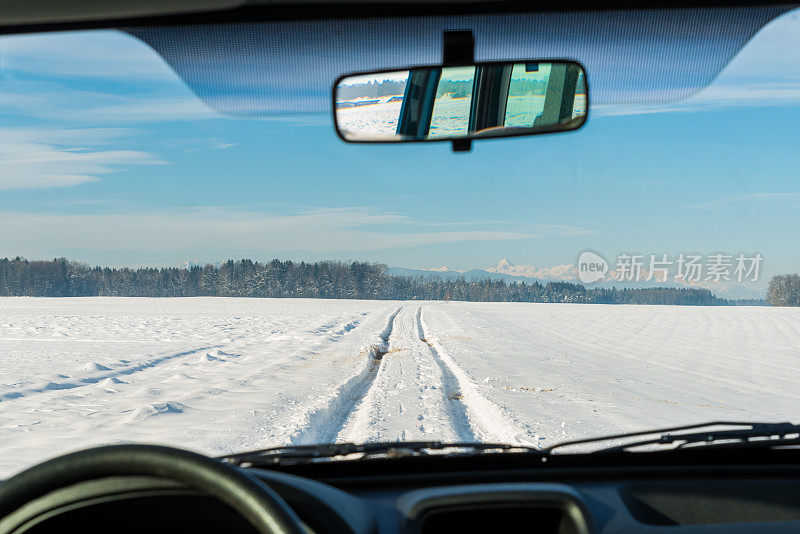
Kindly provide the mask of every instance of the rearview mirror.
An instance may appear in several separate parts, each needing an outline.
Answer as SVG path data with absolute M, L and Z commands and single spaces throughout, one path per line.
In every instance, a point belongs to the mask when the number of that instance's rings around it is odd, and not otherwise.
M 587 88 L 584 70 L 578 63 L 566 61 L 487 63 L 455 67 L 426 67 L 395 71 L 383 71 L 344 76 L 338 79 L 334 86 L 334 107 L 336 128 L 340 138 L 350 142 L 392 142 L 453 141 L 454 146 L 474 139 L 526 135 L 573 130 L 582 126 L 586 118 L 588 106 Z

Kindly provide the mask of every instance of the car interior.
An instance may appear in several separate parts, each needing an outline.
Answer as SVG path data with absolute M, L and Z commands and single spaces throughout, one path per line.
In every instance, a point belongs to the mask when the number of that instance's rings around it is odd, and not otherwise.
M 489 0 L 386 1 L 376 0 L 29 0 L 0 2 L 0 31 L 4 36 L 109 29 L 122 31 L 152 48 L 200 100 L 219 113 L 243 118 L 270 115 L 279 103 L 285 113 L 324 112 L 334 117 L 333 136 L 366 152 L 370 143 L 437 143 L 455 159 L 472 150 L 489 150 L 500 136 L 563 136 L 590 126 L 594 111 L 642 97 L 631 88 L 646 88 L 651 102 L 683 99 L 705 87 L 763 26 L 797 6 L 767 2 L 620 2 Z M 582 452 L 591 439 L 547 448 L 485 443 L 396 442 L 377 446 L 345 444 L 301 445 L 215 457 L 156 444 L 112 444 L 59 456 L 23 470 L 0 484 L 0 533 L 103 532 L 224 532 L 365 534 L 467 532 L 529 532 L 561 534 L 800 532 L 800 456 L 798 427 L 718 421 L 709 424 L 606 437 L 610 448 Z M 462 106 L 470 121 L 451 129 L 438 112 L 445 105 Z M 357 114 L 377 102 L 393 114 L 379 127 Z M 436 96 L 442 79 L 451 82 L 450 97 Z

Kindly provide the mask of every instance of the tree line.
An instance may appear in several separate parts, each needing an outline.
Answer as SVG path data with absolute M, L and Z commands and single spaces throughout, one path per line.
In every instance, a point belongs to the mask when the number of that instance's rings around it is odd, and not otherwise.
M 372 81 L 365 83 L 343 86 L 337 88 L 337 99 L 342 100 L 348 100 L 367 97 L 372 98 L 393 95 L 403 95 L 405 91 L 406 81 L 392 80 L 383 80 L 379 82 Z
M 767 294 L 767 301 L 774 306 L 800 306 L 800 275 L 796 274 L 788 274 L 784 275 L 777 275 L 772 277 L 769 284 Z
M 145 297 L 182 297 L 205 296 L 282 298 L 376 299 L 397 300 L 448 300 L 502 302 L 560 302 L 622 304 L 719 305 L 742 304 L 717 297 L 706 289 L 690 288 L 587 288 L 583 285 L 566 282 L 507 283 L 503 280 L 451 280 L 390 276 L 385 265 L 373 263 L 324 261 L 311 263 L 274 260 L 263 263 L 251 260 L 227 261 L 218 266 L 209 264 L 184 269 L 171 267 L 153 268 L 121 268 L 95 267 L 61 258 L 50 261 L 32 261 L 17 257 L 12 260 L 0 258 L 0 296 L 75 297 L 98 296 Z

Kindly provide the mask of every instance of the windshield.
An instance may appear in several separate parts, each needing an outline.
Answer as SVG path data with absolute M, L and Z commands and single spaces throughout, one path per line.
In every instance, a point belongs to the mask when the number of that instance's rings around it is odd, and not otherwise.
M 776 421 L 800 419 L 800 314 L 800 259 L 797 243 L 800 91 L 800 39 L 798 12 L 787 12 L 759 27 L 714 70 L 712 58 L 687 55 L 681 35 L 658 45 L 681 60 L 641 43 L 641 63 L 651 69 L 634 82 L 624 77 L 638 52 L 592 52 L 590 44 L 530 50 L 519 62 L 542 56 L 573 58 L 585 65 L 589 120 L 577 132 L 479 141 L 465 154 L 454 154 L 447 143 L 358 145 L 342 142 L 334 130 L 329 89 L 342 74 L 436 62 L 433 52 L 380 64 L 371 54 L 292 58 L 299 70 L 260 67 L 259 56 L 223 47 L 217 56 L 189 46 L 177 36 L 198 34 L 198 42 L 214 43 L 214 30 L 202 27 L 43 33 L 0 37 L 0 476 L 55 455 L 93 445 L 126 442 L 164 443 L 217 455 L 264 447 L 320 443 L 428 440 L 498 442 L 545 448 L 563 440 L 715 420 Z M 466 126 L 474 67 L 445 71 L 433 112 L 432 137 Z M 521 64 L 512 74 L 508 125 L 542 112 L 516 103 L 521 95 L 535 95 L 549 74 Z M 485 30 L 477 41 L 482 61 L 509 57 L 501 34 Z M 402 91 L 394 87 L 376 102 L 389 132 L 395 130 Z M 224 35 L 256 40 L 267 31 L 253 25 Z M 269 41 L 275 58 L 286 51 Z

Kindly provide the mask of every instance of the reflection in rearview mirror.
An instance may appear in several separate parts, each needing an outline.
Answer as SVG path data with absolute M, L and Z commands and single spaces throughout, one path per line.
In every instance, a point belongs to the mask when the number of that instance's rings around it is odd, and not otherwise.
M 584 71 L 579 64 L 572 62 L 546 62 L 531 61 L 514 63 L 488 63 L 462 67 L 428 67 L 399 71 L 386 71 L 341 77 L 334 87 L 335 121 L 338 133 L 345 141 L 362 142 L 388 142 L 461 140 L 534 134 L 578 129 L 584 123 L 588 107 L 587 88 Z

